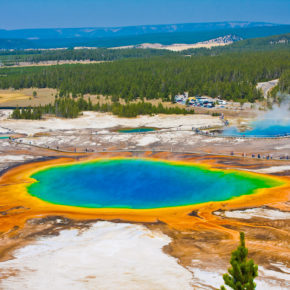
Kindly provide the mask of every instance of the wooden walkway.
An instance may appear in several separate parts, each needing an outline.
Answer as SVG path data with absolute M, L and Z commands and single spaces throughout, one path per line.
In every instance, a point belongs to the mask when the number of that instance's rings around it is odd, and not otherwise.
M 186 154 L 205 155 L 209 156 L 216 155 L 221 156 L 238 157 L 261 160 L 281 160 L 288 161 L 290 160 L 290 156 L 284 155 L 275 158 L 270 155 L 261 154 L 257 153 L 253 154 L 246 154 L 243 152 L 218 153 L 213 152 L 193 151 L 183 151 L 173 150 L 173 148 L 167 149 L 157 149 L 151 148 L 146 150 L 144 149 L 134 149 L 128 148 L 112 150 L 109 150 L 105 148 L 98 150 L 89 149 L 85 150 L 70 150 L 62 149 L 58 147 L 44 146 L 34 144 L 18 141 L 15 139 L 9 141 L 17 144 L 29 146 L 42 149 L 59 152 L 64 153 L 74 154 L 74 153 L 78 154 L 80 153 L 84 154 L 95 153 L 115 153 L 134 152 L 138 153 L 146 152 L 150 151 L 154 153 L 158 153 L 165 152 L 177 154 Z

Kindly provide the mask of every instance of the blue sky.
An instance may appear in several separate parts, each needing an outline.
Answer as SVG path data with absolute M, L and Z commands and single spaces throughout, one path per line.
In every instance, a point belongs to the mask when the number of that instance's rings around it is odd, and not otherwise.
M 120 26 L 151 24 L 165 24 L 195 22 L 209 22 L 233 20 L 236 21 L 259 21 L 290 24 L 290 0 L 0 0 L 0 29 L 38 28 L 59 27 L 97 27 Z

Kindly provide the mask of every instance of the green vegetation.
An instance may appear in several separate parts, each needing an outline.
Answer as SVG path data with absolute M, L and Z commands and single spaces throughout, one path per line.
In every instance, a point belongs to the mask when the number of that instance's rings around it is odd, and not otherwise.
M 92 106 L 91 102 L 87 103 L 84 99 L 80 99 L 76 101 L 73 99 L 66 97 L 62 97 L 64 98 L 56 98 L 54 104 L 50 104 L 45 106 L 41 108 L 43 113 L 56 115 L 57 117 L 70 118 L 77 118 L 82 110 L 87 109 L 89 105 L 91 110 Z
M 223 114 L 218 112 L 214 112 L 210 115 L 217 117 L 217 116 L 221 116 Z
M 281 103 L 286 99 L 289 98 L 290 90 L 290 69 L 284 71 L 280 78 L 277 86 L 276 86 L 270 91 L 269 96 L 273 98 L 275 102 L 280 104 Z
M 35 108 L 29 107 L 27 108 L 21 108 L 23 109 L 16 108 L 13 112 L 11 116 L 14 119 L 27 119 L 34 120 L 41 119 L 42 115 L 42 111 L 40 107 Z
M 215 47 L 211 49 L 204 48 L 196 49 L 191 49 L 180 52 L 175 52 L 167 50 L 131 48 L 125 49 L 109 49 L 105 48 L 85 49 L 72 49 L 50 50 L 4 50 L 0 51 L 0 62 L 7 66 L 20 63 L 18 62 L 27 62 L 38 63 L 42 61 L 60 61 L 64 60 L 79 61 L 83 60 L 98 61 L 110 61 L 131 58 L 145 58 L 154 56 L 193 55 L 215 55 L 232 52 L 251 51 L 261 51 L 279 49 L 289 49 L 290 45 L 290 33 L 284 34 L 258 38 L 254 39 L 247 39 L 235 42 L 227 46 Z M 231 38 L 235 39 L 235 35 Z
M 160 113 L 163 114 L 194 114 L 194 110 L 179 109 L 178 107 L 166 108 L 160 103 L 158 106 L 155 106 L 150 103 L 143 102 L 139 102 L 137 103 L 132 103 L 124 105 L 122 105 L 119 103 L 115 103 L 112 105 L 103 105 L 101 106 L 97 105 L 92 108 L 96 111 L 107 112 L 111 112 L 116 115 L 120 117 L 135 117 L 139 115 L 152 115 Z
M 188 91 L 190 95 L 208 95 L 214 97 L 220 96 L 225 99 L 243 102 L 248 101 L 253 102 L 261 98 L 261 92 L 255 89 L 257 82 L 280 78 L 284 80 L 280 87 L 286 92 L 289 88 L 290 51 L 282 49 L 273 51 L 233 53 L 211 56 L 179 57 L 165 56 L 137 59 L 129 59 L 105 63 L 82 65 L 81 64 L 44 67 L 2 68 L 0 73 L 6 77 L 0 77 L 0 88 L 5 89 L 12 87 L 16 89 L 35 87 L 42 88 L 57 88 L 60 92 L 60 96 L 71 94 L 74 96 L 83 95 L 88 93 L 124 99 L 128 102 L 138 99 L 153 99 L 172 100 L 176 94 Z
M 279 85 L 278 83 L 279 89 L 280 90 L 278 91 L 283 92 L 287 94 L 290 94 L 290 68 L 288 68 L 288 69 L 284 71 L 279 80 Z
M 286 33 L 288 34 L 283 34 L 271 36 L 252 39 L 247 39 L 235 42 L 229 45 L 217 47 L 214 47 L 210 49 L 204 48 L 194 49 L 190 49 L 182 52 L 182 54 L 189 55 L 204 55 L 213 56 L 227 53 L 253 51 L 251 52 L 258 51 L 268 51 L 279 50 L 283 49 L 286 50 L 290 48 L 290 33 Z
M 240 234 L 240 244 L 236 250 L 232 252 L 232 256 L 230 262 L 232 267 L 228 269 L 229 274 L 224 274 L 223 277 L 225 284 L 235 290 L 252 290 L 256 288 L 256 283 L 255 285 L 254 280 L 258 275 L 258 266 L 254 264 L 254 260 L 247 260 L 248 250 L 245 246 L 245 236 L 242 231 Z M 226 289 L 223 285 L 220 290 L 224 290 Z
M 56 97 L 54 104 L 50 104 L 44 106 L 24 108 L 22 109 L 16 108 L 13 112 L 11 117 L 14 119 L 41 119 L 43 114 L 52 114 L 58 117 L 69 118 L 77 118 L 82 111 L 88 111 L 111 112 L 115 115 L 122 117 L 135 117 L 139 115 L 151 115 L 160 113 L 163 114 L 194 114 L 194 110 L 181 109 L 177 107 L 165 108 L 161 103 L 157 106 L 155 106 L 150 103 L 140 102 L 123 105 L 118 102 L 111 104 L 97 104 L 93 105 L 90 99 L 87 101 L 82 97 L 75 99 L 68 97 Z
M 36 63 L 48 61 L 82 61 L 86 60 L 95 61 L 110 61 L 123 59 L 130 58 L 145 58 L 155 56 L 171 55 L 175 55 L 176 53 L 167 50 L 147 49 L 139 49 L 135 48 L 129 49 L 115 49 L 97 48 L 95 49 L 73 49 L 51 50 L 20 50 L 12 51 L 6 50 L 0 51 L 0 62 L 7 66 L 17 64 L 21 62 L 29 62 Z

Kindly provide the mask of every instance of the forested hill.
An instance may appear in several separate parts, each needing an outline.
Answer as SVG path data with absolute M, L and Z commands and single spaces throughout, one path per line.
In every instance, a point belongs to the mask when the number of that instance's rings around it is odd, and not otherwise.
M 278 49 L 273 51 L 232 53 L 210 56 L 195 56 L 191 57 L 177 56 L 164 56 L 148 58 L 123 60 L 98 64 L 74 65 L 67 65 L 46 67 L 2 68 L 0 72 L 0 88 L 6 89 L 12 87 L 17 89 L 35 87 L 42 88 L 47 87 L 60 89 L 60 96 L 70 93 L 74 96 L 81 94 L 99 94 L 123 98 L 128 101 L 138 98 L 145 98 L 149 99 L 160 98 L 167 100 L 171 99 L 175 94 L 189 91 L 190 95 L 208 95 L 214 97 L 218 96 L 230 100 L 253 102 L 261 97 L 261 93 L 255 89 L 257 82 L 281 78 L 280 89 L 284 91 L 289 91 L 290 51 L 286 49 Z
M 27 49 L 50 48 L 84 47 L 115 47 L 131 45 L 138 45 L 144 43 L 158 43 L 166 45 L 177 43 L 188 43 L 190 44 L 217 38 L 229 35 L 235 35 L 243 39 L 262 37 L 286 33 L 290 33 L 290 25 L 278 25 L 270 26 L 267 25 L 263 26 L 258 26 L 242 28 L 240 27 L 228 28 L 226 25 L 224 28 L 208 30 L 181 31 L 169 32 L 148 33 L 133 35 L 119 35 L 107 37 L 87 37 L 55 38 L 34 39 L 28 38 L 4 38 L 4 36 L 0 37 L 0 49 Z
M 178 55 L 178 54 L 168 50 L 146 49 L 137 48 L 119 49 L 115 49 L 97 48 L 95 49 L 74 49 L 52 50 L 27 50 L 5 51 L 0 51 L 0 63 L 7 66 L 17 64 L 23 62 L 28 62 L 35 63 L 47 61 L 56 61 L 67 60 L 78 61 L 82 60 L 99 61 L 108 61 L 119 60 L 129 58 L 145 58 L 157 56 L 163 56 Z
M 146 58 L 156 56 L 177 56 L 200 55 L 215 55 L 232 52 L 253 51 L 260 51 L 282 49 L 290 49 L 290 33 L 286 34 L 272 36 L 238 41 L 226 46 L 217 47 L 209 49 L 204 48 L 187 50 L 179 52 L 175 52 L 167 50 L 155 49 L 127 48 L 129 49 L 108 49 L 104 48 L 88 49 L 72 49 L 50 50 L 0 50 L 0 63 L 8 66 L 24 62 L 37 63 L 47 61 L 58 61 L 67 60 L 78 61 L 82 60 L 101 61 L 110 61 L 131 58 Z

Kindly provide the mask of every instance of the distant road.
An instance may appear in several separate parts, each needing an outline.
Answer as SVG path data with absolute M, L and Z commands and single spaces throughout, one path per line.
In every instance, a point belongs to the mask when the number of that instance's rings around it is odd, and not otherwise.
M 267 82 L 261 82 L 257 84 L 257 89 L 261 89 L 263 91 L 263 95 L 265 99 L 268 97 L 268 94 L 271 90 L 273 88 L 278 84 L 279 79 L 274 79 L 276 80 L 272 80 Z

